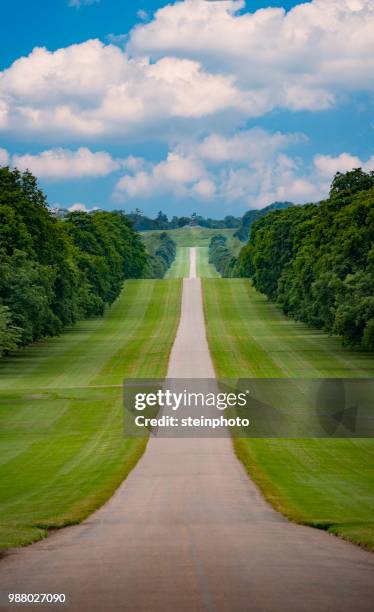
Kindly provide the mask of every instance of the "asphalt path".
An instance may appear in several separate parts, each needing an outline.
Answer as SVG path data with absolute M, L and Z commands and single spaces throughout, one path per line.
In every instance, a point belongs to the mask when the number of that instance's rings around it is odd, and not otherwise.
M 82 611 L 181 612 L 219 611 L 236 612 L 325 612 L 372 611 L 374 600 L 374 555 L 319 530 L 292 524 L 270 507 L 264 500 L 236 458 L 229 438 L 166 438 L 151 436 L 144 456 L 107 504 L 80 525 L 56 532 L 45 540 L 7 555 L 0 563 L 0 590 L 25 593 L 66 593 L 69 604 L 62 609 Z M 196 250 L 190 249 L 190 278 L 184 279 L 181 320 L 170 358 L 168 377 L 173 378 L 211 378 L 214 372 L 206 340 L 200 279 L 196 278 Z

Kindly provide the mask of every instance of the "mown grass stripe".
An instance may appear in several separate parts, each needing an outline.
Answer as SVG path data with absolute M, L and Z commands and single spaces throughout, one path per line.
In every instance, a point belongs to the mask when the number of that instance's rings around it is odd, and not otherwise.
M 374 524 L 372 510 L 374 506 L 374 441 L 370 439 L 317 439 L 313 440 L 271 439 L 235 439 L 234 444 L 236 453 L 253 479 L 273 506 L 292 520 L 322 528 L 374 550 Z M 374 373 L 374 357 L 370 355 L 344 349 L 338 340 L 287 318 L 273 305 L 255 291 L 247 279 L 203 279 L 204 305 L 208 340 L 217 375 L 221 377 L 372 377 Z
M 168 359 L 179 320 L 181 296 L 181 280 L 140 280 L 127 282 L 121 295 L 102 320 L 84 322 L 60 337 L 45 341 L 24 350 L 0 366 L 0 453 L 1 459 L 0 486 L 0 547 L 6 547 L 26 544 L 45 535 L 48 529 L 78 522 L 107 500 L 135 464 L 145 448 L 145 440 L 126 440 L 123 435 L 122 381 L 126 377 L 156 377 L 166 375 Z

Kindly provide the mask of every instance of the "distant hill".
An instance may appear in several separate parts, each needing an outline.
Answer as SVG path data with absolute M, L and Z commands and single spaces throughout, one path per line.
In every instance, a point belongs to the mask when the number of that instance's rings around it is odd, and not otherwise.
M 234 236 L 243 242 L 247 241 L 249 237 L 251 227 L 256 220 L 265 215 L 270 211 L 280 209 L 285 209 L 295 205 L 291 202 L 286 201 L 284 202 L 275 202 L 269 205 L 262 209 L 256 210 L 250 210 L 245 213 L 242 219 L 241 225 L 238 229 L 234 234 Z

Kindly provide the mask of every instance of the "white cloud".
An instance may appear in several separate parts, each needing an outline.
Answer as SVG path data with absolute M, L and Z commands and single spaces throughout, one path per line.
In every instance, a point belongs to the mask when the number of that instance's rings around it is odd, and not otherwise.
M 132 156 L 130 156 L 123 160 L 122 161 L 122 167 L 127 170 L 134 172 L 144 169 L 146 165 L 146 163 L 144 159 L 140 157 Z
M 91 152 L 88 148 L 82 147 L 75 151 L 59 148 L 44 151 L 36 155 L 27 154 L 21 155 L 13 155 L 12 161 L 13 165 L 22 170 L 28 169 L 35 174 L 38 178 L 57 179 L 69 179 L 89 177 L 103 177 L 117 170 L 121 167 L 121 162 L 112 158 L 108 153 L 103 151 L 97 152 Z
M 87 205 L 80 203 L 76 203 L 72 205 L 67 209 L 71 212 L 91 212 L 99 209 L 98 207 L 94 207 L 90 208 L 85 206 Z
M 372 77 L 374 66 L 374 3 L 370 0 L 316 0 L 298 5 L 288 12 L 281 8 L 264 8 L 251 13 L 241 11 L 246 4 L 241 0 L 207 2 L 203 0 L 186 0 L 160 8 L 150 23 L 138 26 L 132 31 L 129 48 L 133 53 L 146 55 L 155 58 L 170 55 L 198 60 L 207 70 L 234 75 L 244 91 L 250 92 L 257 101 L 262 112 L 277 106 L 297 110 L 303 109 L 316 110 L 332 107 L 336 97 L 342 92 L 359 89 L 373 91 L 374 85 Z
M 118 160 L 105 151 L 93 152 L 83 146 L 75 151 L 60 148 L 47 150 L 35 155 L 9 155 L 5 149 L 0 149 L 0 165 L 11 162 L 21 170 L 29 169 L 39 178 L 60 180 L 89 177 L 103 177 L 121 170 L 126 173 L 117 181 L 113 195 L 119 201 L 140 198 L 147 198 L 167 193 L 173 197 L 186 197 L 231 203 L 240 201 L 250 207 L 260 207 L 276 200 L 289 200 L 301 203 L 318 200 L 327 197 L 332 178 L 337 171 L 345 172 L 361 166 L 366 172 L 374 170 L 374 155 L 365 160 L 346 152 L 336 156 L 316 155 L 309 165 L 286 151 L 306 137 L 302 134 L 276 132 L 271 134 L 260 128 L 236 132 L 230 137 L 213 133 L 200 140 L 190 140 L 175 144 L 164 159 L 156 163 L 134 156 Z
M 321 182 L 316 183 L 298 160 L 294 159 L 283 153 L 279 153 L 267 159 L 251 163 L 246 166 L 232 166 L 223 174 L 219 188 L 219 192 L 222 198 L 228 202 L 239 201 L 244 202 L 251 208 L 260 208 L 274 201 L 282 201 L 287 200 L 302 203 L 318 200 L 326 193 Z
M 151 22 L 137 26 L 130 34 L 129 55 L 116 45 L 124 43 L 123 35 L 113 37 L 114 44 L 105 45 L 96 39 L 53 51 L 38 47 L 27 57 L 20 58 L 0 74 L 0 128 L 15 131 L 52 134 L 64 139 L 70 134 L 89 138 L 149 131 L 148 126 L 158 127 L 161 122 L 207 118 L 223 112 L 233 111 L 237 122 L 246 117 L 257 117 L 276 107 L 316 110 L 331 107 L 340 93 L 357 89 L 373 89 L 374 51 L 374 6 L 371 0 L 317 0 L 297 6 L 289 12 L 276 8 L 261 9 L 253 13 L 237 12 L 245 5 L 240 1 L 207 2 L 202 0 L 187 0 L 161 8 Z M 83 2 L 74 0 L 75 7 Z
M 7 150 L 3 148 L 0 148 L 0 166 L 7 166 L 9 163 L 9 155 Z
M 153 164 L 137 158 L 135 162 L 128 160 L 123 164 L 127 172 L 117 183 L 114 195 L 116 199 L 148 198 L 161 193 L 169 194 L 173 197 L 188 197 L 228 203 L 239 202 L 251 208 L 259 208 L 277 200 L 281 201 L 288 200 L 298 203 L 317 201 L 327 196 L 332 178 L 337 171 L 346 171 L 356 167 L 362 167 L 366 171 L 374 169 L 374 155 L 367 162 L 347 153 L 334 157 L 318 155 L 310 163 L 306 163 L 285 151 L 305 137 L 301 134 L 269 133 L 259 128 L 239 132 L 230 137 L 223 137 L 217 134 L 212 134 L 199 141 L 192 141 L 176 144 L 163 161 Z
M 27 57 L 21 58 L 0 74 L 0 128 L 16 131 L 51 134 L 65 139 L 69 134 L 90 137 L 105 135 L 117 135 L 146 130 L 149 125 L 158 125 L 161 121 L 207 117 L 229 109 L 240 111 L 243 115 L 251 112 L 252 100 L 236 87 L 233 77 L 207 73 L 200 63 L 192 60 L 166 57 L 154 63 L 145 58 L 130 58 L 117 46 L 104 44 L 97 40 L 92 40 L 52 52 L 38 47 Z
M 196 158 L 184 156 L 176 152 L 170 152 L 165 160 L 151 166 L 146 170 L 141 169 L 137 171 L 132 175 L 127 174 L 120 179 L 116 186 L 115 195 L 118 199 L 122 196 L 132 198 L 149 196 L 161 193 L 171 193 L 174 195 L 188 195 L 189 189 L 194 188 L 203 192 L 207 193 L 208 185 L 208 180 L 205 184 L 201 181 L 207 177 L 207 173 L 201 161 Z M 200 183 L 200 187 L 196 187 Z
M 185 0 L 162 7 L 151 21 L 139 25 L 130 32 L 127 52 L 118 46 L 124 44 L 127 33 L 108 36 L 115 44 L 104 44 L 98 40 L 90 40 L 51 52 L 44 48 L 35 48 L 29 56 L 20 58 L 0 74 L 0 129 L 16 132 L 49 135 L 55 142 L 73 136 L 92 138 L 133 134 L 176 133 L 178 128 L 189 131 L 192 122 L 203 118 L 205 128 L 220 114 L 225 113 L 225 118 L 238 125 L 246 118 L 259 116 L 275 108 L 318 110 L 332 107 L 340 97 L 352 91 L 373 90 L 374 54 L 374 3 L 370 0 L 318 0 L 298 5 L 288 12 L 280 8 L 265 8 L 251 13 L 240 11 L 245 5 L 242 1 L 229 0 L 210 2 L 203 0 Z
M 215 194 L 216 188 L 214 181 L 210 179 L 202 179 L 193 185 L 193 191 L 198 197 L 203 198 L 211 199 Z
M 200 156 L 210 161 L 219 163 L 229 161 L 252 161 L 267 158 L 279 149 L 283 149 L 290 145 L 306 139 L 305 135 L 299 134 L 285 134 L 279 132 L 272 134 L 260 128 L 255 128 L 248 130 L 244 130 L 231 137 L 225 137 L 218 134 L 212 134 L 205 138 L 202 142 L 197 145 L 197 151 Z M 192 146 L 196 147 L 196 143 Z
M 316 155 L 314 159 L 314 164 L 319 174 L 330 179 L 338 172 L 346 172 L 355 168 L 363 167 L 362 168 L 367 171 L 374 169 L 374 156 L 366 162 L 362 161 L 359 157 L 347 153 L 343 153 L 338 156 Z
M 296 134 L 269 133 L 259 128 L 237 132 L 231 137 L 223 137 L 215 133 L 199 141 L 190 141 L 177 144 L 168 154 L 166 159 L 156 164 L 137 161 L 134 167 L 127 165 L 128 173 L 118 181 L 115 191 L 115 197 L 127 199 L 150 196 L 161 193 L 168 193 L 174 196 L 195 197 L 208 200 L 219 199 L 230 202 L 241 200 L 253 206 L 259 206 L 282 193 L 282 189 L 285 184 L 289 185 L 293 197 L 308 197 L 317 193 L 314 187 L 298 180 L 296 167 L 297 163 L 283 153 L 284 149 L 298 142 L 304 136 Z

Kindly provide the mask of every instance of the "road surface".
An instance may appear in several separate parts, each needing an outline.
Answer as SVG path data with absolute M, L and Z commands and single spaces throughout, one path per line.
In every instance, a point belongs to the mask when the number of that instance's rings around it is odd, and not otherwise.
M 0 591 L 66 593 L 69 601 L 68 609 L 73 611 L 180 612 L 220 611 L 231 612 L 325 612 L 372 611 L 374 599 L 374 556 L 327 533 L 290 523 L 265 502 L 233 453 L 231 441 L 225 438 L 203 439 L 169 439 L 155 437 L 150 439 L 146 452 L 129 476 L 106 505 L 80 525 L 57 532 L 44 541 L 10 554 L 0 562 Z M 206 341 L 200 281 L 196 276 L 195 250 L 191 249 L 190 278 L 184 280 L 181 320 L 170 359 L 168 377 L 212 377 L 214 373 Z

